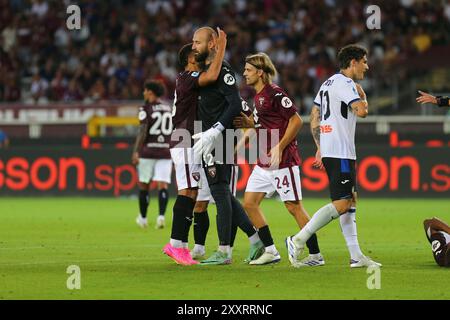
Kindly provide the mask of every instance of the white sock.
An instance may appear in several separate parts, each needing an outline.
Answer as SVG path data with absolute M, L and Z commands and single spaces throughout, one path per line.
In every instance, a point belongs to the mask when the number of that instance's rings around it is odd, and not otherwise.
M 225 253 L 229 256 L 230 254 L 230 246 L 228 245 L 226 246 L 219 246 L 218 251 Z
M 273 245 L 266 247 L 265 246 L 265 251 L 269 253 L 273 253 L 271 254 L 276 255 L 278 254 L 278 252 L 274 244 Z
M 229 255 L 228 253 L 229 258 L 232 258 L 233 248 L 234 247 L 230 247 Z
M 352 206 L 347 213 L 340 216 L 340 223 L 341 229 L 347 245 L 351 258 L 352 259 L 358 261 L 363 254 L 362 253 L 359 244 L 357 236 L 356 215 L 356 208 Z
M 331 203 L 321 208 L 314 214 L 312 218 L 305 226 L 302 230 L 293 237 L 293 240 L 300 245 L 304 245 L 311 236 L 313 234 L 333 220 L 339 217 L 339 213 L 338 212 L 332 203 Z
M 180 240 L 172 239 L 171 237 L 170 242 L 170 244 L 175 248 L 182 248 L 182 241 Z
M 182 248 L 188 248 L 188 243 L 186 242 L 182 242 Z
M 252 245 L 258 242 L 259 241 L 261 241 L 259 237 L 258 232 L 255 232 L 255 234 L 248 238 L 250 242 L 251 246 Z
M 195 244 L 193 250 L 193 251 L 204 254 L 205 252 L 205 246 L 197 244 Z

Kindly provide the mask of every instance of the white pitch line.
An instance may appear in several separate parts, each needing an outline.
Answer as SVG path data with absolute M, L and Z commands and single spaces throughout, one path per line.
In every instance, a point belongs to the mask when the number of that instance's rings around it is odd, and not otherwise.
M 14 262 L 2 263 L 1 262 L 0 267 L 5 266 L 17 266 L 36 265 L 55 264 L 59 264 L 70 265 L 75 264 L 79 265 L 85 263 L 108 262 L 132 261 L 136 261 L 155 260 L 152 258 L 139 258 L 124 257 L 120 258 L 104 259 L 80 260 L 76 260 L 76 259 L 69 261 L 42 261 L 34 262 L 12 263 Z

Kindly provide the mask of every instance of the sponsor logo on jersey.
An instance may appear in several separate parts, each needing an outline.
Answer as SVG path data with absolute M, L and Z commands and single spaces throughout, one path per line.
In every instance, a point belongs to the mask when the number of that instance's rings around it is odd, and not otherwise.
M 436 253 L 438 249 L 439 249 L 441 245 L 440 241 L 436 240 L 435 239 L 432 243 L 432 251 Z
M 199 76 L 199 72 L 192 72 L 191 75 L 193 77 L 198 77 Z
M 284 108 L 288 108 L 292 107 L 293 104 L 291 100 L 287 97 L 283 97 L 281 101 L 281 103 Z
M 320 133 L 323 134 L 330 133 L 334 130 L 333 129 L 331 125 L 324 125 L 320 126 Z
M 235 78 L 230 73 L 228 73 L 226 74 L 225 75 L 223 79 L 224 81 L 227 85 L 234 85 L 235 83 Z
M 145 119 L 146 119 L 147 115 L 147 113 L 143 110 L 141 110 L 138 115 L 139 120 L 141 121 Z

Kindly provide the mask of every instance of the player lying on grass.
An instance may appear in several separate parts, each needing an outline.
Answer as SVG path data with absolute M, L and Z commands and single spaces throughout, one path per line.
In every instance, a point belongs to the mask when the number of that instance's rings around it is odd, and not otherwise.
M 259 133 L 266 134 L 267 147 L 259 152 L 270 157 L 270 162 L 259 158 L 248 181 L 244 197 L 244 207 L 256 229 L 265 247 L 264 255 L 248 263 L 252 265 L 262 265 L 279 262 L 281 258 L 272 238 L 267 221 L 260 207 L 263 197 L 269 197 L 277 192 L 288 211 L 294 218 L 301 229 L 310 219 L 302 204 L 302 198 L 300 176 L 300 159 L 297 143 L 297 135 L 302 125 L 302 120 L 298 113 L 295 105 L 283 90 L 271 82 L 276 73 L 276 69 L 268 56 L 264 53 L 258 53 L 246 57 L 245 71 L 243 75 L 247 84 L 255 89 L 253 118 L 250 123 L 246 116 L 239 117 L 234 120 L 235 127 L 242 127 L 254 123 Z M 297 265 L 302 266 L 318 266 L 324 264 L 324 260 L 320 253 L 317 238 L 314 233 L 309 239 L 307 243 L 311 255 Z M 272 136 L 278 136 L 276 145 L 272 145 Z
M 338 56 L 341 71 L 332 76 L 322 84 L 315 98 L 311 113 L 311 131 L 317 147 L 315 166 L 322 168 L 325 167 L 329 181 L 331 202 L 318 210 L 304 228 L 298 234 L 285 238 L 291 263 L 296 264 L 305 244 L 311 236 L 333 220 L 339 218 L 341 227 L 350 255 L 350 267 L 354 268 L 374 265 L 381 266 L 381 264 L 372 260 L 361 252 L 357 236 L 356 219 L 356 172 L 355 167 L 356 155 L 354 137 L 357 117 L 366 117 L 368 113 L 368 103 L 362 87 L 353 81 L 364 79 L 364 73 L 368 70 L 366 49 L 357 45 L 348 45 L 340 50 Z
M 143 95 L 145 100 L 145 105 L 140 108 L 138 117 L 140 122 L 139 130 L 134 147 L 132 155 L 132 164 L 136 166 L 138 172 L 139 200 L 140 213 L 136 219 L 136 223 L 140 226 L 144 228 L 148 226 L 147 217 L 147 212 L 150 200 L 149 193 L 150 182 L 156 180 L 159 192 L 159 214 L 156 221 L 156 228 L 163 228 L 165 224 L 165 213 L 168 201 L 168 186 L 171 182 L 172 162 L 170 158 L 169 146 L 170 136 L 172 132 L 172 125 L 170 121 L 172 110 L 171 106 L 159 100 L 164 94 L 164 88 L 162 84 L 156 81 L 150 81 L 145 84 Z
M 438 265 L 442 267 L 450 267 L 450 227 L 446 223 L 439 219 L 435 217 L 431 219 L 427 219 L 423 222 L 426 235 L 428 240 L 431 244 L 432 252 L 435 260 Z

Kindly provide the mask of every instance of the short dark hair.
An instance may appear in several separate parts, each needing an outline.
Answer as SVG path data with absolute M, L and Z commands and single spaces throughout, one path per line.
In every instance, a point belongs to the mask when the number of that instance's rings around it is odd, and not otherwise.
M 368 53 L 367 49 L 360 45 L 354 44 L 350 44 L 340 49 L 338 56 L 339 65 L 340 69 L 345 69 L 349 67 L 350 65 L 351 60 L 355 59 L 357 61 L 361 60 L 364 56 L 368 54 Z
M 144 88 L 148 90 L 153 92 L 157 97 L 159 97 L 163 96 L 165 92 L 165 88 L 163 84 L 159 81 L 151 80 L 152 81 L 147 81 L 144 86 Z
M 180 68 L 184 69 L 188 63 L 188 58 L 192 51 L 192 43 L 187 43 L 189 44 L 185 44 L 180 50 L 178 54 L 178 63 L 180 67 Z

